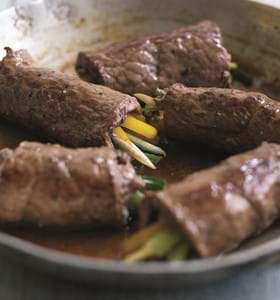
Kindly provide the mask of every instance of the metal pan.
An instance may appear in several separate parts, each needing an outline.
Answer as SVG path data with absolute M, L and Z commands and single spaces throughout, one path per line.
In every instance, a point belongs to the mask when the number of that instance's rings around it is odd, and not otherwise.
M 222 27 L 225 38 L 226 45 L 236 60 L 251 70 L 256 77 L 256 82 L 260 88 L 264 87 L 268 88 L 272 83 L 274 97 L 280 99 L 280 10 L 253 2 L 237 0 L 233 1 L 217 0 L 153 0 L 110 0 L 100 1 L 89 0 L 77 1 L 67 0 L 63 1 L 17 1 L 17 8 L 12 7 L 0 13 L 0 23 L 5 32 L 0 32 L 0 47 L 8 45 L 16 48 L 27 47 L 41 65 L 48 65 L 67 72 L 73 72 L 73 62 L 79 49 L 90 49 L 114 41 L 149 32 L 155 32 L 205 19 L 212 19 Z M 222 257 L 189 261 L 179 264 L 159 263 L 148 263 L 136 265 L 129 265 L 119 262 L 91 259 L 49 250 L 4 233 L 0 233 L 0 254 L 31 267 L 76 280 L 86 281 L 96 285 L 127 287 L 143 286 L 148 287 L 171 287 L 195 285 L 221 279 L 236 272 L 253 267 L 275 265 L 280 259 L 280 226 L 276 225 L 260 236 L 246 243 L 243 248 Z

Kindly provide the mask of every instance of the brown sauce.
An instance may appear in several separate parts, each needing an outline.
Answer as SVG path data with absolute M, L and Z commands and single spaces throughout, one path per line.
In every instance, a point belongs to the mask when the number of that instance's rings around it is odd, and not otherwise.
M 109 230 L 91 230 L 87 229 L 83 230 L 66 231 L 58 230 L 59 231 L 51 230 L 45 230 L 26 228 L 2 228 L 2 231 L 44 247 L 72 254 L 89 257 L 118 260 L 123 257 L 123 242 L 126 236 L 125 231 Z
M 123 253 L 122 246 L 127 234 L 124 230 L 91 230 L 87 229 L 83 230 L 66 231 L 60 230 L 44 230 L 25 227 L 19 228 L 2 227 L 1 230 L 10 234 L 32 242 L 38 245 L 68 253 L 90 257 L 113 259 L 121 259 Z M 167 157 L 160 162 L 156 171 L 150 170 L 144 167 L 137 167 L 139 173 L 148 175 L 159 176 L 165 179 L 169 183 L 177 181 L 191 173 L 198 170 L 215 164 L 225 156 L 210 150 L 207 150 L 202 147 L 197 148 L 171 141 L 162 146 L 168 154 Z M 27 140 L 37 140 L 34 137 L 18 128 L 14 128 L 8 124 L 0 123 L 0 148 L 8 147 L 13 148 L 17 146 L 20 141 Z
M 123 255 L 123 250 L 122 245 L 127 236 L 126 230 L 95 230 L 55 231 L 30 228 L 24 228 L 1 228 L 1 230 L 10 234 L 16 236 L 44 247 L 68 253 L 90 257 L 112 259 L 121 259 Z M 163 178 L 169 183 L 178 181 L 190 174 L 201 169 L 213 166 L 226 157 L 226 155 L 214 151 L 201 146 L 192 146 L 173 141 L 169 141 L 162 146 L 167 153 L 167 157 L 162 160 L 157 166 L 157 170 L 150 170 L 142 166 L 136 165 L 138 174 L 157 176 Z M 0 124 L 0 149 L 6 147 L 15 148 L 19 142 L 26 140 L 34 141 L 38 139 L 19 128 L 14 127 L 1 121 Z M 250 87 L 246 87 L 239 82 L 235 82 L 233 87 L 249 90 L 255 89 L 262 91 L 259 86 L 254 85 Z

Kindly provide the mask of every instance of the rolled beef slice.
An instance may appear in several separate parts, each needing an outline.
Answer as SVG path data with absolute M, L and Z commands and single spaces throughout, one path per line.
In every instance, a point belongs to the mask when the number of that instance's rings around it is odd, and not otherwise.
M 17 223 L 21 222 L 34 224 L 42 226 L 65 226 L 86 225 L 97 226 L 108 225 L 119 226 L 124 225 L 127 217 L 126 201 L 135 190 L 143 186 L 142 180 L 136 174 L 130 162 L 130 158 L 125 154 L 114 150 L 108 147 L 76 149 L 68 149 L 58 145 L 23 142 L 15 150 L 7 149 L 0 150 L 0 191 L 1 195 L 0 206 L 0 222 Z
M 276 144 L 263 143 L 260 147 L 249 152 L 231 157 L 215 167 L 193 174 L 182 181 L 171 185 L 162 192 L 158 193 L 157 197 L 164 212 L 182 228 L 188 240 L 192 242 L 194 248 L 200 256 L 205 257 L 219 255 L 236 247 L 244 240 L 262 231 L 270 225 L 279 217 L 280 211 L 280 145 Z
M 231 57 L 222 44 L 222 38 L 220 28 L 214 23 L 210 21 L 205 21 L 195 25 L 176 29 L 170 32 L 163 33 L 156 35 L 143 37 L 130 42 L 126 42 L 112 45 L 107 48 L 94 51 L 80 52 L 76 63 L 77 71 L 83 76 L 85 75 L 91 82 L 104 85 L 129 94 L 140 92 L 153 95 L 157 88 L 165 88 L 174 83 L 183 83 L 188 86 L 200 86 L 207 87 L 211 86 L 222 87 L 228 87 L 231 81 L 230 70 L 230 65 Z
M 204 144 L 214 148 L 220 149 L 230 153 L 236 153 L 252 149 L 259 145 L 264 141 L 271 142 L 280 143 L 280 103 L 267 97 L 264 94 L 231 89 L 211 88 L 188 88 L 181 84 L 176 84 L 165 90 L 167 94 L 160 104 L 160 109 L 164 110 L 164 115 L 165 133 L 170 137 L 188 142 Z
M 119 125 L 124 119 L 128 112 L 138 109 L 138 103 L 136 99 L 106 87 L 94 85 L 80 80 L 78 78 L 71 76 L 45 68 L 33 67 L 31 58 L 27 52 L 23 50 L 13 52 L 11 48 L 6 48 L 7 54 L 0 63 L 0 116 L 4 118 L 34 131 L 38 132 L 51 140 L 73 147 L 96 146 L 106 145 L 110 143 L 110 134 L 113 128 Z

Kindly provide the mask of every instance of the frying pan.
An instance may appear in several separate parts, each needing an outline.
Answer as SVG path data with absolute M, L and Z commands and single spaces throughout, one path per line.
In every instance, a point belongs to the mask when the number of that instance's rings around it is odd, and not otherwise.
M 4 2 L 10 7 L 0 12 L 1 31 L 0 36 L 0 49 L 7 45 L 16 48 L 27 48 L 35 58 L 39 65 L 49 65 L 65 72 L 73 73 L 73 65 L 78 50 L 92 49 L 103 46 L 110 42 L 123 40 L 146 33 L 157 32 L 206 19 L 214 20 L 220 25 L 223 31 L 226 46 L 233 55 L 234 59 L 254 73 L 256 83 L 277 86 L 274 95 L 280 95 L 280 9 L 251 1 L 199 0 L 153 0 L 124 0 L 40 1 L 2 1 L 1 8 L 5 8 Z M 120 262 L 87 258 L 58 252 L 41 247 L 4 233 L 0 233 L 0 254 L 27 266 L 61 276 L 98 285 L 125 287 L 172 287 L 196 285 L 218 280 L 249 268 L 277 265 L 280 260 L 280 225 L 276 224 L 263 234 L 252 239 L 235 252 L 220 257 L 176 263 L 153 262 L 133 265 L 128 265 Z

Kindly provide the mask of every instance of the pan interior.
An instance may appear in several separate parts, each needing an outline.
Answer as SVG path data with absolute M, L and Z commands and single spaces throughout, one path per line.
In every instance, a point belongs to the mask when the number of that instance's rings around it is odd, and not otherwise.
M 0 49 L 7 45 L 17 48 L 27 48 L 35 58 L 38 65 L 47 66 L 69 73 L 74 73 L 74 65 L 76 57 L 78 51 L 101 48 L 112 42 L 123 41 L 149 33 L 159 32 L 206 19 L 214 20 L 222 27 L 226 47 L 233 56 L 233 60 L 253 79 L 253 85 L 245 88 L 261 91 L 276 99 L 280 99 L 280 55 L 276 49 L 280 49 L 280 28 L 279 24 L 280 11 L 253 2 L 235 1 L 212 0 L 210 6 L 207 0 L 187 1 L 180 0 L 154 1 L 142 0 L 74 1 L 68 0 L 59 5 L 54 1 L 46 1 L 47 6 L 41 1 L 1 12 L 0 21 L 9 29 L 0 33 Z M 126 237 L 126 233 L 107 230 L 102 232 L 98 231 L 76 229 L 70 232 L 60 231 L 44 231 L 27 228 L 12 228 L 2 227 L 3 231 L 48 248 L 79 255 L 98 258 L 120 259 L 122 255 L 122 243 Z M 151 174 L 162 176 L 170 182 L 176 181 L 193 172 L 213 165 L 225 158 L 225 154 L 203 149 L 199 147 L 180 144 L 170 141 L 167 146 L 168 157 L 160 163 L 157 171 Z M 23 130 L 1 121 L 0 126 L 0 148 L 9 147 L 14 148 L 23 140 L 35 140 L 36 138 Z M 245 243 L 238 251 L 247 248 L 251 248 L 272 240 L 280 235 L 280 226 L 276 224 L 260 236 L 256 237 Z M 240 87 L 240 83 L 236 82 L 236 86 Z M 140 168 L 139 172 L 147 172 Z

